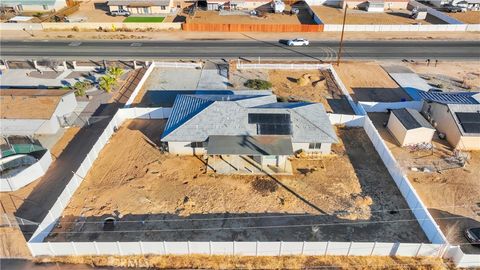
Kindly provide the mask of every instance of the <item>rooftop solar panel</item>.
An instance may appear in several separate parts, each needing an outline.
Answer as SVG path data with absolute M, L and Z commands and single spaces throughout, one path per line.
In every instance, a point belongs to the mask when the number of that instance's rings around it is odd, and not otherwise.
M 480 113 L 471 112 L 465 113 L 467 112 L 457 112 L 456 115 L 460 122 L 461 123 L 480 123 Z
M 290 135 L 291 133 L 291 125 L 289 124 L 258 124 L 258 134 L 263 135 Z
M 469 133 L 480 133 L 480 123 L 462 123 L 461 125 L 464 131 L 464 132 Z
M 248 114 L 248 123 L 251 124 L 263 124 L 261 123 L 269 124 L 267 123 L 274 124 L 285 124 L 290 123 L 290 114 L 276 114 L 256 113 L 252 113 Z

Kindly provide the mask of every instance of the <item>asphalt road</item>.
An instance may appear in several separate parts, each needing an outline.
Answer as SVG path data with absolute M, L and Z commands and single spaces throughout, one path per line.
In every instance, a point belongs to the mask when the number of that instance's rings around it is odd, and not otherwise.
M 225 41 L 221 40 L 189 41 L 61 41 L 48 40 L 27 41 L 0 41 L 0 54 L 2 59 L 18 60 L 39 59 L 50 57 L 66 60 L 84 59 L 97 60 L 142 60 L 177 59 L 236 58 L 240 57 L 257 59 L 259 56 L 263 59 L 275 58 L 330 61 L 336 59 L 338 50 L 338 42 L 326 41 L 312 41 L 308 47 L 289 47 L 278 42 L 254 40 L 248 41 Z M 379 60 L 400 59 L 408 59 L 423 60 L 427 59 L 456 60 L 480 60 L 480 41 L 415 41 L 353 41 L 345 42 L 343 57 L 350 60 L 357 59 Z

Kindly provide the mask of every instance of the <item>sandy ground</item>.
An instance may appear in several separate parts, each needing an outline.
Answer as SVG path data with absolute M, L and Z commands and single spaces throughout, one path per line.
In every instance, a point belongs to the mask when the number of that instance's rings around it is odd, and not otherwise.
M 347 13 L 346 24 L 415 24 L 419 23 L 424 24 L 430 24 L 441 23 L 427 16 L 427 20 L 416 20 L 409 18 L 410 12 L 406 10 L 398 10 L 381 13 L 369 13 L 364 11 L 348 9 Z M 328 24 L 343 24 L 344 11 L 338 8 L 326 6 L 312 6 L 313 10 L 323 23 Z
M 354 100 L 361 101 L 397 102 L 403 100 L 410 100 L 410 98 L 407 94 L 388 74 L 377 62 L 347 62 L 339 64 L 341 66 L 333 66 Z
M 480 11 L 466 11 L 468 12 L 452 13 L 445 13 L 449 16 L 456 19 L 461 21 L 465 23 L 472 24 L 480 24 Z
M 359 129 L 342 129 L 338 131 L 342 142 L 334 147 L 334 155 L 322 157 L 316 160 L 292 160 L 295 175 L 276 178 L 264 176 L 233 176 L 205 173 L 204 161 L 198 157 L 163 154 L 156 148 L 165 120 L 133 120 L 125 123 L 101 152 L 93 167 L 65 210 L 60 224 L 48 238 L 52 241 L 90 241 L 185 240 L 200 241 L 204 240 L 237 241 L 272 240 L 297 241 L 301 240 L 426 242 L 427 240 L 410 212 L 404 210 L 407 206 L 363 130 Z M 110 216 L 115 216 L 119 219 L 114 232 L 102 232 L 102 220 Z M 400 223 L 376 223 L 377 220 L 410 220 Z M 310 225 L 296 228 L 296 224 Z M 325 226 L 333 222 L 337 226 Z M 282 226 L 277 229 L 270 226 Z
M 413 152 L 405 148 L 398 147 L 395 140 L 382 124 L 388 120 L 388 115 L 384 113 L 369 114 L 389 148 L 406 173 L 412 184 L 448 239 L 452 244 L 463 244 L 462 249 L 470 253 L 480 254 L 480 249 L 467 244 L 462 232 L 467 228 L 480 226 L 480 182 L 478 178 L 480 174 L 480 151 L 469 151 L 470 159 L 464 168 L 446 158 L 451 157 L 453 153 L 451 148 L 446 142 L 435 137 L 433 142 L 435 151 L 421 151 Z M 411 167 L 420 168 L 419 172 L 411 171 Z M 430 173 L 420 172 L 425 167 L 429 169 Z
M 7 258 L 5 257 L 14 258 L 30 258 L 31 254 L 26 244 L 26 241 L 21 231 L 18 227 L 0 227 L 0 258 Z
M 348 102 L 335 82 L 332 75 L 328 71 L 316 70 L 303 70 L 299 71 L 287 70 L 269 70 L 269 79 L 273 86 L 272 89 L 274 94 L 286 101 L 302 101 L 319 102 L 323 104 L 327 112 L 332 112 L 348 114 L 354 114 Z
M 280 39 L 289 39 L 293 37 L 300 36 L 312 40 L 339 40 L 341 32 L 296 33 L 260 33 L 250 32 L 247 34 L 243 33 L 205 32 L 162 31 L 150 32 L 107 32 L 85 31 L 78 32 L 70 31 L 31 31 L 32 36 L 24 31 L 12 31 L 0 30 L 0 35 L 2 39 L 22 39 L 26 40 L 49 39 L 72 40 L 70 39 L 89 40 L 131 39 L 132 40 L 144 39 L 151 40 L 203 40 L 216 39 L 223 40 L 227 39 L 240 40 L 246 40 L 255 39 L 269 41 L 277 41 Z M 365 32 L 346 32 L 344 40 L 429 40 L 433 39 L 446 40 L 476 40 L 480 38 L 480 32 L 375 32 L 368 32 L 367 36 Z
M 121 22 L 126 18 L 123 16 L 116 16 L 116 17 L 108 15 L 109 10 L 107 5 L 107 1 L 101 0 L 87 0 L 85 1 L 80 1 L 80 6 L 78 11 L 74 13 L 69 16 L 71 18 L 84 18 L 88 22 Z
M 406 65 L 414 71 L 420 74 L 431 75 L 441 75 L 449 77 L 458 82 L 459 85 L 466 85 L 479 89 L 480 87 L 480 65 L 478 61 L 466 62 L 446 62 L 440 61 L 436 67 L 432 65 L 428 66 L 424 63 L 407 63 Z
M 73 127 L 66 129 L 66 130 L 64 134 L 50 150 L 51 153 L 54 158 L 58 157 L 68 145 L 70 141 L 74 138 L 80 129 L 79 127 Z
M 286 5 L 285 14 L 278 14 L 270 12 L 266 12 L 261 16 L 237 15 L 219 15 L 219 12 L 215 11 L 197 11 L 193 17 L 188 17 L 187 22 L 192 23 L 220 23 L 227 24 L 225 23 L 244 24 L 315 24 L 315 23 L 309 14 L 305 11 L 301 9 L 300 14 L 298 15 L 293 15 L 287 14 L 292 7 Z

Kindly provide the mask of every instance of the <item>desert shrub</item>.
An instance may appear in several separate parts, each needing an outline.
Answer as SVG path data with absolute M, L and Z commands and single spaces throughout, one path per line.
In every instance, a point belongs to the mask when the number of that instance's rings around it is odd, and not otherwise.
M 77 32 L 79 32 L 79 28 L 77 26 L 73 26 L 75 27 L 72 27 L 72 31 Z
M 259 79 L 250 79 L 245 82 L 244 86 L 250 88 L 258 90 L 266 90 L 271 88 L 272 87 L 272 83 L 271 82 Z

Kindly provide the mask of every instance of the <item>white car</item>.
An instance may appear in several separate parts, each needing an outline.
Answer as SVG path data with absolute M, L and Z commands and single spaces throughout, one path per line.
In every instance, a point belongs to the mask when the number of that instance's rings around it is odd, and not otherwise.
M 309 41 L 305 39 L 301 38 L 295 38 L 297 39 L 289 40 L 287 41 L 287 45 L 290 46 L 307 46 L 309 45 Z
M 126 17 L 130 16 L 130 12 L 125 10 L 115 10 L 110 12 L 110 15 L 115 17 L 116 16 L 126 16 Z

